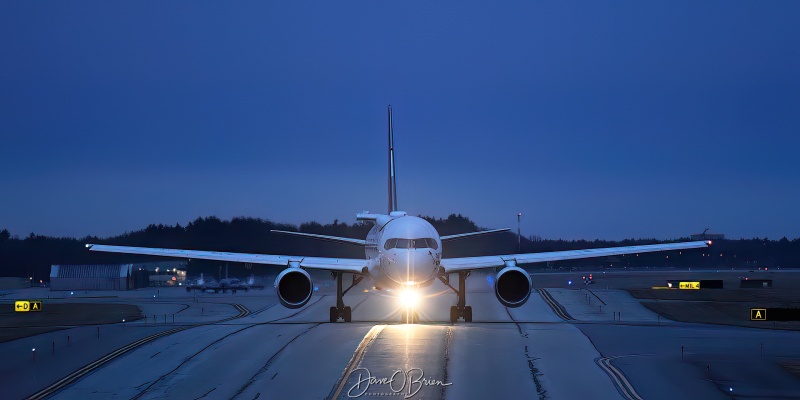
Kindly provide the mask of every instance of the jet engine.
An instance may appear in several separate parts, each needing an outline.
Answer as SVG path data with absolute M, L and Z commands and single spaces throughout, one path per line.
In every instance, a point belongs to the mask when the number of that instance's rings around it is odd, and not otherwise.
M 497 298 L 504 306 L 513 308 L 521 306 L 529 299 L 532 287 L 532 282 L 528 273 L 512 263 L 511 265 L 507 264 L 507 266 L 497 273 L 495 281 L 495 293 Z
M 286 307 L 291 309 L 300 308 L 309 302 L 313 292 L 313 283 L 310 276 L 305 270 L 295 267 L 289 267 L 280 272 L 276 278 L 274 285 L 277 295 L 281 304 Z

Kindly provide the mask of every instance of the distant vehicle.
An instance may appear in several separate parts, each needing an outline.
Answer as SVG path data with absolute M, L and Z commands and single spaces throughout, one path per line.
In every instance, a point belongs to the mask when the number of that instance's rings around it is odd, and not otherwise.
M 213 280 L 206 280 L 201 272 L 201 277 L 193 281 L 187 281 L 185 285 L 186 291 L 190 292 L 194 290 L 198 290 L 204 292 L 209 291 L 213 291 L 214 293 L 218 293 L 221 285 Z
M 376 286 L 400 291 L 404 307 L 400 317 L 403 321 L 413 323 L 419 321 L 415 306 L 418 296 L 417 289 L 440 281 L 457 295 L 456 304 L 450 307 L 450 321 L 454 323 L 461 319 L 465 322 L 472 322 L 472 308 L 466 302 L 466 279 L 473 271 L 488 270 L 495 274 L 494 291 L 498 301 L 505 307 L 521 307 L 530 297 L 533 287 L 530 275 L 517 265 L 556 261 L 707 247 L 712 241 L 700 241 L 619 247 L 471 257 L 443 258 L 442 246 L 450 241 L 510 230 L 498 229 L 441 236 L 429 222 L 422 218 L 410 215 L 398 209 L 392 115 L 390 107 L 388 113 L 388 214 L 358 213 L 355 217 L 360 221 L 373 224 L 365 240 L 307 233 L 279 231 L 274 232 L 336 242 L 364 248 L 366 258 L 339 258 L 223 252 L 161 248 L 149 248 L 91 244 L 85 244 L 90 251 L 95 251 L 273 265 L 281 269 L 274 283 L 278 299 L 283 306 L 294 309 L 305 306 L 310 300 L 315 288 L 308 270 L 325 270 L 333 272 L 336 279 L 336 305 L 330 308 L 330 322 L 342 321 L 350 323 L 352 308 L 344 304 L 343 296 L 364 278 L 369 278 Z M 353 275 L 353 283 L 347 289 L 343 288 L 343 274 Z M 496 195 L 513 196 L 514 187 L 505 189 Z M 430 169 L 435 168 L 435 160 L 426 160 L 429 164 L 421 163 Z M 457 275 L 457 285 L 450 285 L 450 275 Z M 501 158 L 484 162 L 502 162 Z
M 236 278 L 228 278 L 222 279 L 219 283 L 219 288 L 214 292 L 217 293 L 221 290 L 224 294 L 229 290 L 233 293 L 237 293 L 237 290 L 242 290 L 246 292 L 250 289 L 249 285 Z
M 251 289 L 256 289 L 263 290 L 265 287 L 263 283 L 257 282 L 254 275 L 251 275 L 247 280 L 247 284 L 250 288 Z
M 230 291 L 235 294 L 238 291 L 249 291 L 251 286 L 237 278 L 229 278 L 223 279 L 219 282 L 207 281 L 201 278 L 194 282 L 185 285 L 187 293 L 196 290 L 207 292 L 220 293 L 218 292 L 226 293 Z

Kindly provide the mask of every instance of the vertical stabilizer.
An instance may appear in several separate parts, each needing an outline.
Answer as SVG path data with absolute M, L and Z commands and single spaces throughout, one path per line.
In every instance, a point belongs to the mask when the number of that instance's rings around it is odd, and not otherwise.
M 389 148 L 388 159 L 389 164 L 388 167 L 388 213 L 398 210 L 397 201 L 396 180 L 395 159 L 394 154 L 393 133 L 392 110 L 390 104 L 388 107 L 388 144 Z

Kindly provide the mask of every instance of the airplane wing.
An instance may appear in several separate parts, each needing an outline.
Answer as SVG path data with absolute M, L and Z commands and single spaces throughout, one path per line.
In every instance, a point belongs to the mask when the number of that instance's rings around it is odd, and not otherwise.
M 351 259 L 316 257 L 257 254 L 190 250 L 151 248 L 91 244 L 85 245 L 91 251 L 147 255 L 194 259 L 202 259 L 272 265 L 289 266 L 289 262 L 298 262 L 300 267 L 311 269 L 320 269 L 362 274 L 363 269 L 367 266 L 367 259 Z
M 355 245 L 365 246 L 367 241 L 358 239 L 324 235 L 298 232 L 287 231 L 277 230 L 271 230 L 271 232 L 276 233 L 288 235 L 292 235 L 316 239 Z
M 711 241 L 695 241 L 674 243 L 606 248 L 575 250 L 535 253 L 491 256 L 471 257 L 442 259 L 440 263 L 447 273 L 467 270 L 505 266 L 509 261 L 521 264 L 587 258 L 627 254 L 674 250 L 710 247 Z
M 454 239 L 457 239 L 482 235 L 501 232 L 509 231 L 511 228 L 504 228 L 502 229 L 498 229 L 482 231 L 473 232 L 451 235 L 441 236 L 440 239 L 442 242 L 447 241 Z

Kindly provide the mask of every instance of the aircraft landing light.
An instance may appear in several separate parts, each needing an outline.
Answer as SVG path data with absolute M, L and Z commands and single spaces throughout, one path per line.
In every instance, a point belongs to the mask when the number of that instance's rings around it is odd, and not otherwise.
M 414 307 L 417 303 L 419 299 L 419 295 L 416 290 L 405 290 L 400 293 L 399 298 L 402 304 L 407 307 Z

